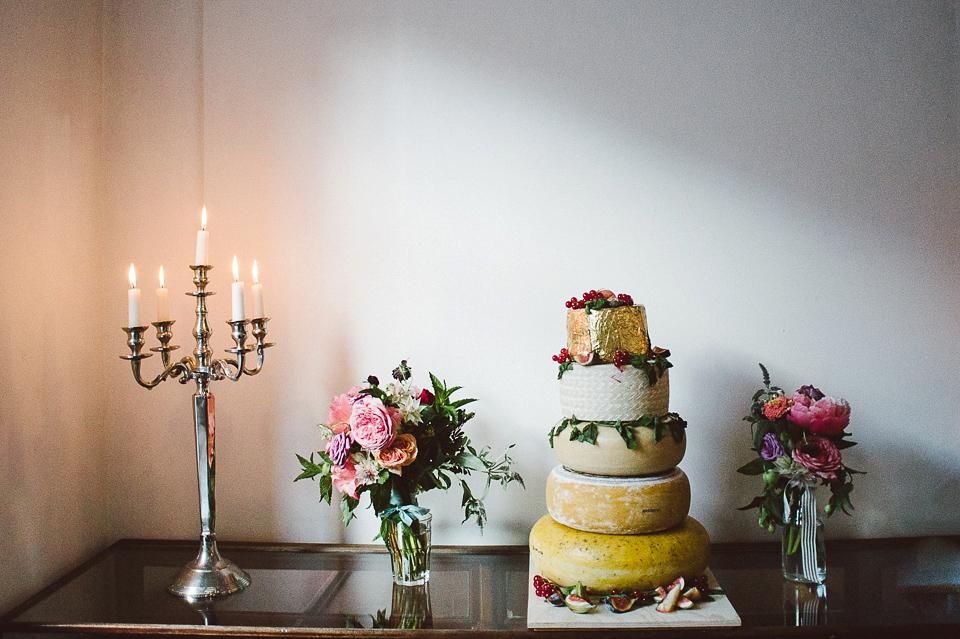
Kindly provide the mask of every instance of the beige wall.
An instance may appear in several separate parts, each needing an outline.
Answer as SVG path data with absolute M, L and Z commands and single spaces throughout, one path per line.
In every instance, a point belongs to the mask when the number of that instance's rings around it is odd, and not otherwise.
M 101 210 L 101 7 L 99 2 L 4 2 L 0 3 L 0 287 L 0 609 L 7 608 L 88 557 L 114 538 L 106 470 L 105 394 L 104 371 L 115 364 L 106 334 L 100 328 L 104 320 L 104 254 L 112 241 Z
M 470 433 L 481 446 L 513 443 L 528 490 L 492 491 L 486 535 L 459 525 L 458 496 L 429 495 L 438 543 L 524 543 L 531 524 L 545 511 L 543 489 L 553 458 L 545 434 L 559 417 L 553 355 L 563 344 L 563 300 L 597 286 L 627 292 L 646 305 L 654 342 L 673 350 L 672 405 L 691 424 L 684 468 L 694 486 L 692 511 L 717 540 L 766 539 L 750 515 L 736 511 L 759 487 L 733 470 L 751 457 L 744 414 L 764 361 L 782 387 L 813 383 L 852 402 L 856 447 L 847 453 L 849 465 L 870 471 L 856 480 L 856 517 L 829 519 L 829 537 L 955 534 L 960 527 L 960 445 L 954 407 L 960 392 L 960 259 L 957 23 L 955 2 L 862 3 L 703 3 L 696 12 L 674 2 L 419 3 L 203 1 L 138 2 L 114 0 L 98 3 L 0 3 L 2 80 L 0 314 L 2 503 L 1 608 L 117 537 L 188 538 L 198 533 L 188 388 L 170 382 L 150 392 L 136 386 L 122 361 L 126 266 L 136 262 L 149 319 L 158 266 L 165 266 L 180 353 L 191 350 L 190 270 L 201 202 L 210 210 L 214 350 L 228 348 L 230 260 L 237 253 L 247 280 L 252 259 L 260 262 L 274 347 L 260 376 L 218 384 L 218 533 L 226 539 L 369 542 L 377 528 L 369 511 L 344 532 L 336 509 L 317 505 L 314 485 L 293 482 L 299 454 L 320 445 L 313 425 L 324 419 L 329 398 L 371 373 L 384 377 L 404 357 L 422 380 L 430 369 L 480 399 Z M 63 314 L 87 318 L 83 340 Z

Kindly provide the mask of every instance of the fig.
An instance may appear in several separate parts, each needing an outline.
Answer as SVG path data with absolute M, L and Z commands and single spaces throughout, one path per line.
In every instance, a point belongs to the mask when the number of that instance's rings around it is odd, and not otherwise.
M 631 610 L 636 600 L 635 598 L 623 595 L 611 595 L 606 598 L 607 607 L 614 613 L 623 613 Z
M 596 353 L 592 351 L 588 351 L 588 352 L 575 355 L 574 358 L 577 363 L 585 366 L 597 363 L 599 359 Z
M 602 297 L 608 300 L 616 299 L 616 295 L 612 291 L 604 289 L 597 292 L 598 296 Z
M 565 599 L 564 602 L 569 609 L 575 613 L 580 614 L 586 613 L 594 607 L 589 601 L 571 592 Z
M 559 592 L 553 591 L 546 600 L 551 604 L 558 607 L 561 607 L 565 605 L 564 598 Z
M 686 597 L 681 597 L 677 604 L 677 608 L 684 609 L 691 609 L 694 605 L 694 601 Z
M 669 613 L 674 612 L 677 604 L 679 600 L 682 588 L 682 584 L 675 583 L 667 593 L 667 594 L 656 608 L 657 612 Z
M 697 601 L 701 599 L 701 593 L 698 587 L 694 586 L 684 592 L 682 596 L 691 600 L 692 601 Z

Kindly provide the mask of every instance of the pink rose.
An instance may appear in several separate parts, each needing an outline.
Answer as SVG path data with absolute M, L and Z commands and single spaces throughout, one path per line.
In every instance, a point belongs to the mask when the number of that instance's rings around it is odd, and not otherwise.
M 806 439 L 806 443 L 800 442 L 793 452 L 793 459 L 819 477 L 828 481 L 835 481 L 839 478 L 835 471 L 841 467 L 841 453 L 831 441 L 825 437 L 810 434 Z
M 416 459 L 418 450 L 416 440 L 414 436 L 410 434 L 398 434 L 389 446 L 382 448 L 374 453 L 375 459 L 379 462 L 382 467 L 389 469 L 404 467 L 409 465 Z
M 840 435 L 848 425 L 850 417 L 850 407 L 846 400 L 839 398 L 825 397 L 819 400 L 815 400 L 805 394 L 797 392 L 789 398 L 794 403 L 786 418 L 802 428 L 816 434 L 827 435 Z
M 340 492 L 356 499 L 358 498 L 357 491 L 359 485 L 359 481 L 357 477 L 355 464 L 350 459 L 346 459 L 343 466 L 333 466 L 331 470 L 332 481 L 335 488 Z
M 353 440 L 368 450 L 378 450 L 391 444 L 396 434 L 396 427 L 400 421 L 400 412 L 396 409 L 391 409 L 385 406 L 380 399 L 367 395 L 360 397 L 353 403 L 349 421 Z

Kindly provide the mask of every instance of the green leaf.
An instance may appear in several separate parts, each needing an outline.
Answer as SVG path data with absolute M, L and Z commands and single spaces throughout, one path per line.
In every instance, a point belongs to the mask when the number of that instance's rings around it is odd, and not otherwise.
M 737 508 L 737 510 L 744 511 L 759 507 L 766 502 L 766 498 L 763 494 L 754 498 L 748 505 L 741 507 Z
M 758 457 L 738 468 L 736 472 L 746 475 L 759 475 L 767 470 L 767 461 L 759 457 Z

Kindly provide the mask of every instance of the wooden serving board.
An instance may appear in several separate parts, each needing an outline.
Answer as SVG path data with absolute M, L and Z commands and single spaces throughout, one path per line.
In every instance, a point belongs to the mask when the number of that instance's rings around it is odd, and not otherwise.
M 538 573 L 531 559 L 528 583 L 528 600 L 527 627 L 532 629 L 625 628 L 654 628 L 733 627 L 741 625 L 741 619 L 726 596 L 717 594 L 711 602 L 698 602 L 693 608 L 666 613 L 657 612 L 654 604 L 622 613 L 614 613 L 604 604 L 599 604 L 587 613 L 577 614 L 565 607 L 555 607 L 536 595 L 532 583 L 532 576 Z M 720 588 L 711 571 L 707 568 L 706 573 L 711 588 Z

